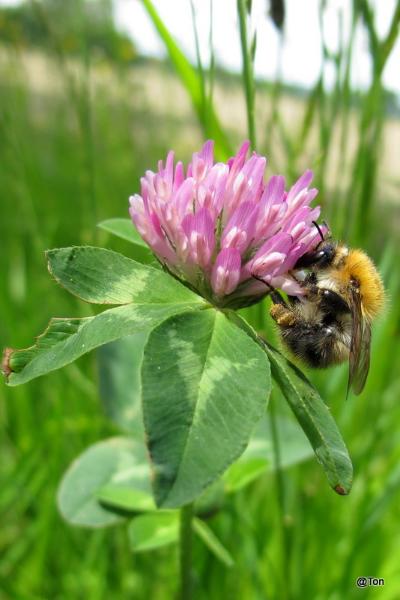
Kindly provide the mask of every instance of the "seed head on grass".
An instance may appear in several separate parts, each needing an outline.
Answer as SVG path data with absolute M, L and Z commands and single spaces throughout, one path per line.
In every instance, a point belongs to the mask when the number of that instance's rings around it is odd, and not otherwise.
M 170 272 L 188 284 L 216 306 L 240 307 L 256 302 L 269 293 L 270 288 L 279 288 L 291 295 L 301 295 L 302 289 L 290 273 L 299 257 L 314 248 L 320 240 L 320 235 L 313 223 L 320 215 L 320 207 L 311 208 L 310 204 L 319 191 L 314 188 L 309 189 L 313 174 L 308 169 L 289 190 L 285 192 L 285 178 L 275 174 L 265 183 L 266 158 L 255 153 L 248 158 L 249 141 L 244 142 L 235 156 L 225 163 L 213 161 L 213 141 L 207 141 L 200 152 L 194 153 L 186 172 L 181 162 L 174 163 L 174 153 L 169 151 L 165 164 L 160 160 L 157 172 L 147 171 L 141 181 L 141 195 L 135 194 L 130 199 L 130 215 L 139 233 Z

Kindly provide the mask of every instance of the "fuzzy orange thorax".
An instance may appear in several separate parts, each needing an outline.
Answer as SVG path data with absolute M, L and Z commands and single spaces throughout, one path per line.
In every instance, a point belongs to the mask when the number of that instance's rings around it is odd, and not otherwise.
M 364 317 L 371 321 L 382 309 L 384 305 L 384 289 L 381 278 L 372 260 L 361 250 L 356 249 L 350 250 L 344 258 L 341 266 L 335 270 L 334 276 L 338 283 L 348 289 L 353 278 L 359 282 L 361 299 L 362 310 Z

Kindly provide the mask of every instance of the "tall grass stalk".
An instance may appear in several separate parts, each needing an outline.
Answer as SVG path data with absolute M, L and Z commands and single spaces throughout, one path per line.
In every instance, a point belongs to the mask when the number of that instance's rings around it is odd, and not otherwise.
M 253 149 L 256 150 L 255 106 L 255 85 L 253 73 L 253 61 L 255 49 L 255 38 L 250 46 L 248 42 L 247 21 L 247 14 L 249 3 L 245 0 L 237 0 L 237 8 L 239 20 L 240 36 L 242 59 L 242 67 L 243 85 L 245 93 L 246 103 L 247 119 L 248 135 Z
M 381 141 L 384 113 L 384 99 L 382 79 L 383 70 L 390 55 L 397 37 L 400 24 L 400 2 L 397 1 L 392 17 L 387 35 L 380 41 L 375 24 L 373 11 L 367 0 L 361 0 L 355 3 L 355 10 L 362 19 L 368 34 L 372 64 L 372 80 L 363 102 L 360 117 L 360 137 L 354 165 L 354 171 L 362 173 L 362 177 L 354 178 L 350 189 L 351 196 L 357 198 L 353 218 L 349 221 L 352 225 L 349 233 L 358 245 L 366 240 L 372 215 L 373 201 L 376 190 L 378 159 Z
M 209 102 L 207 106 L 207 112 L 204 111 L 203 96 L 202 88 L 203 90 L 204 75 L 198 74 L 170 34 L 167 28 L 158 14 L 151 0 L 142 0 L 143 5 L 166 48 L 171 61 L 187 92 L 192 102 L 195 111 L 197 115 L 205 136 L 214 139 L 216 143 L 216 154 L 222 159 L 228 158 L 232 153 L 232 147 L 216 113 L 214 106 Z
M 213 6 L 213 0 L 209 0 L 209 19 L 210 23 L 209 28 L 209 44 L 210 52 L 209 75 L 209 88 L 207 98 L 208 105 L 211 106 L 213 105 L 213 97 L 215 78 L 215 62 L 214 39 L 214 28 L 213 21 L 214 23 Z

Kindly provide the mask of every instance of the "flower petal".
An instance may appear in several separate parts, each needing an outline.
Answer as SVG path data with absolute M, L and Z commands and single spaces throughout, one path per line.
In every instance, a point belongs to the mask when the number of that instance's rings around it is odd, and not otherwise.
M 219 252 L 212 270 L 211 277 L 211 283 L 214 293 L 218 296 L 228 295 L 235 289 L 239 281 L 240 276 L 241 260 L 240 252 L 234 248 L 224 248 Z
M 236 209 L 225 226 L 221 241 L 222 248 L 236 248 L 242 254 L 247 249 L 253 238 L 258 212 L 258 205 L 254 202 L 244 202 Z
M 209 212 L 206 208 L 202 208 L 194 214 L 190 214 L 185 217 L 182 222 L 182 228 L 188 239 L 189 254 L 192 260 L 204 269 L 210 266 L 210 260 L 214 250 L 215 244 L 214 222 Z

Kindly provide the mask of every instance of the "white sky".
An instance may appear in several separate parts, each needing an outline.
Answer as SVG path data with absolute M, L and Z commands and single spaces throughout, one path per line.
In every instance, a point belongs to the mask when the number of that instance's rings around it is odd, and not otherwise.
M 282 59 L 282 72 L 284 81 L 308 87 L 315 83 L 320 72 L 321 56 L 320 33 L 318 10 L 321 0 L 286 0 L 285 36 Z M 241 69 L 241 59 L 236 8 L 236 0 L 213 0 L 214 49 L 217 63 L 235 72 Z M 153 56 L 165 56 L 165 51 L 140 0 L 114 0 L 115 15 L 118 26 L 131 35 L 140 51 Z M 278 64 L 279 36 L 270 19 L 265 17 L 269 0 L 253 0 L 253 26 L 257 26 L 257 48 L 255 70 L 257 75 L 269 79 L 274 78 Z M 190 0 L 152 0 L 164 23 L 185 53 L 194 61 L 195 51 L 190 4 Z M 329 48 L 335 51 L 339 43 L 339 13 L 342 13 L 344 32 L 347 39 L 351 21 L 351 0 L 328 0 L 324 21 Z M 368 48 L 368 40 L 365 30 L 360 26 L 357 31 L 354 47 L 352 82 L 355 87 L 366 87 L 370 78 L 370 62 Z M 194 0 L 201 47 L 202 57 L 206 65 L 209 53 L 209 0 Z M 400 40 L 399 38 L 384 71 L 383 78 L 386 87 L 400 94 Z M 376 14 L 379 36 L 386 34 L 397 0 L 372 0 Z M 327 82 L 332 81 L 332 70 L 326 70 Z
M 286 0 L 285 32 L 282 59 L 282 75 L 285 82 L 310 87 L 316 82 L 320 71 L 321 57 L 320 34 L 318 11 L 320 0 Z M 232 71 L 240 71 L 241 59 L 236 8 L 236 0 L 213 0 L 214 51 L 218 64 Z M 145 54 L 157 57 L 165 56 L 165 50 L 140 0 L 113 0 L 115 17 L 118 27 L 131 35 L 140 51 Z M 255 70 L 257 76 L 272 80 L 277 73 L 280 38 L 270 19 L 266 15 L 269 0 L 253 0 L 253 27 L 257 27 L 257 48 Z M 165 25 L 188 57 L 194 62 L 195 56 L 190 0 L 152 0 Z M 339 45 L 339 14 L 342 15 L 345 39 L 349 33 L 351 17 L 351 0 L 327 0 L 324 22 L 329 48 L 334 51 Z M 363 27 L 359 26 L 354 43 L 352 78 L 353 86 L 364 88 L 369 84 L 371 68 L 367 35 Z M 203 61 L 207 65 L 209 54 L 209 0 L 194 0 Z M 400 94 L 400 39 L 399 37 L 383 74 L 383 80 L 386 87 Z M 376 13 L 378 32 L 381 37 L 386 34 L 397 0 L 369 0 Z M 332 66 L 326 69 L 326 82 L 332 82 Z M 18 0 L 0 0 L 0 5 L 18 4 Z

